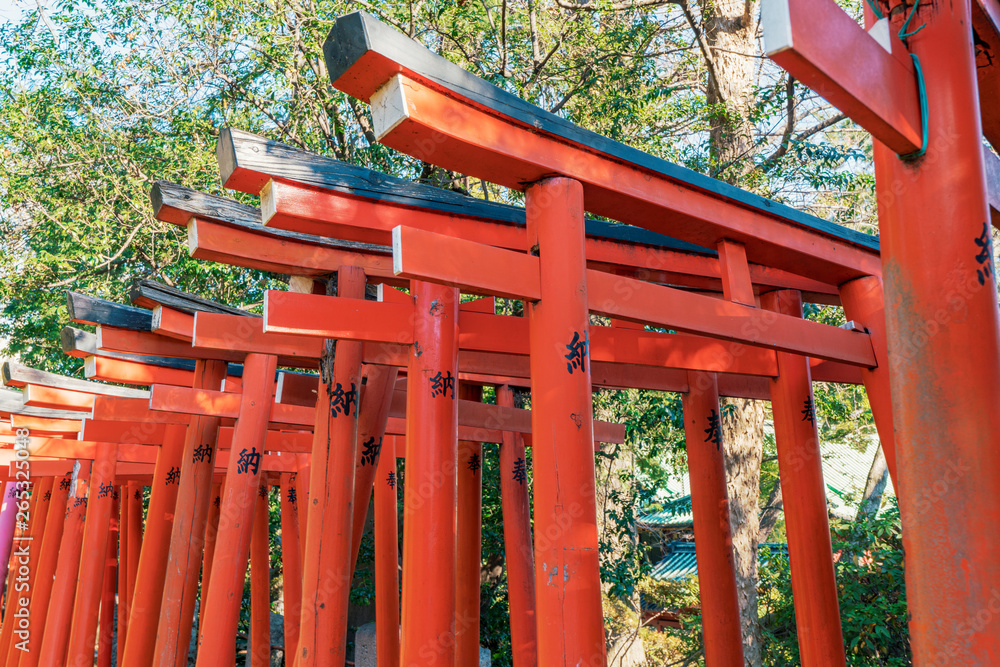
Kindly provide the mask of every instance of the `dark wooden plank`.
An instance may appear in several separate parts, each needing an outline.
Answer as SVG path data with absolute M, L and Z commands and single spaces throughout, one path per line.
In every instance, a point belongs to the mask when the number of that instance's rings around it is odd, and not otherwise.
M 340 250 L 356 250 L 361 252 L 391 256 L 391 247 L 330 238 L 266 227 L 261 224 L 261 214 L 257 208 L 246 207 L 252 214 L 240 209 L 243 205 L 229 199 L 203 194 L 189 188 L 164 181 L 160 181 L 153 186 L 154 212 L 158 219 L 175 224 L 187 225 L 192 217 L 204 219 L 272 238 Z M 198 195 L 211 198 L 212 207 L 201 205 Z M 231 217 L 224 217 L 231 212 L 235 214 Z M 158 208 L 155 200 L 162 201 Z
M 98 356 L 119 359 L 170 368 L 193 371 L 197 362 L 193 360 L 131 354 L 101 350 L 97 349 L 97 338 L 95 334 L 72 327 L 66 325 L 61 332 L 61 342 L 64 353 L 77 358 L 85 358 L 89 356 Z M 242 376 L 242 365 L 230 363 L 228 367 L 228 375 L 238 377 Z
M 431 210 L 496 222 L 525 225 L 524 208 L 479 200 L 456 192 L 419 184 L 302 150 L 234 128 L 225 128 L 220 135 L 217 146 L 217 155 L 222 181 L 227 187 L 257 195 L 269 179 L 276 178 L 344 193 L 352 196 L 398 205 Z M 640 228 L 617 223 L 586 219 L 587 236 L 700 254 L 715 255 L 715 251 Z
M 72 291 L 68 291 L 67 300 L 70 319 L 77 323 L 96 325 L 105 325 L 141 331 L 151 331 L 152 325 L 152 313 L 148 310 L 109 301 Z
M 580 127 L 556 115 L 539 108 L 489 83 L 434 53 L 364 11 L 357 11 L 337 19 L 324 44 L 324 52 L 330 79 L 336 88 L 365 101 L 375 92 L 370 86 L 380 85 L 400 71 L 485 109 L 490 109 L 527 126 L 647 172 L 661 176 L 682 186 L 706 192 L 719 199 L 870 250 L 878 251 L 878 239 L 810 215 L 653 156 Z
M 261 224 L 261 217 L 258 209 L 221 196 L 206 194 L 199 191 L 166 181 L 157 181 L 152 187 L 150 193 L 150 201 L 157 219 L 178 225 L 185 226 L 192 217 L 200 218 L 223 222 L 233 222 L 243 224 Z
M 77 411 L 69 411 L 28 406 L 23 405 L 23 397 L 20 391 L 0 388 L 0 413 L 9 413 L 27 416 L 54 419 L 68 419 L 79 420 L 84 413 Z
M 161 305 L 191 314 L 198 312 L 204 312 L 256 317 L 261 316 L 244 310 L 216 302 L 211 301 L 166 285 L 151 280 L 142 280 L 134 282 L 129 292 L 129 299 L 135 304 L 150 308 Z
M 59 389 L 95 394 L 128 398 L 145 398 L 149 395 L 147 391 L 78 379 L 32 368 L 8 360 L 0 366 L 0 375 L 5 386 L 11 386 L 22 387 L 27 384 L 32 384 Z

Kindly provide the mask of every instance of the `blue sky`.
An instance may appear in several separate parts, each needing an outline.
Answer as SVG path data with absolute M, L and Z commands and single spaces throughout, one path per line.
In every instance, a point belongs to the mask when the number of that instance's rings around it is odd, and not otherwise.
M 7 22 L 18 18 L 23 9 L 29 5 L 23 0 L 0 0 L 0 21 Z M 31 6 L 35 6 L 32 2 Z

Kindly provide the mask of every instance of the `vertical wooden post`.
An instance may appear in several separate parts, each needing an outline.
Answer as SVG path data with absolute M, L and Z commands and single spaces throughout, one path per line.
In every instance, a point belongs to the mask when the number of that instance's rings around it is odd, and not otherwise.
M 37 664 L 27 660 L 29 653 L 22 657 L 22 664 L 35 665 L 42 667 L 64 667 L 65 663 L 79 567 L 84 530 L 87 504 L 86 492 L 87 482 L 78 478 L 75 491 L 68 500 L 68 514 L 65 521 L 46 619 L 42 628 L 32 628 L 33 640 L 32 653 L 37 652 Z
M 0 580 L 6 580 L 10 572 L 10 561 L 16 526 L 17 503 L 19 495 L 20 483 L 13 481 L 3 483 L 3 503 L 0 512 L 0 564 L 4 567 Z M 8 596 L 5 592 L 11 588 L 6 585 L 4 597 L 5 609 Z
M 535 563 L 538 653 L 540 665 L 604 665 L 606 657 L 599 565 L 592 412 L 592 393 L 588 335 L 589 321 L 585 272 L 583 189 L 579 182 L 564 178 L 549 178 L 529 186 L 526 196 L 528 245 L 540 258 L 540 301 L 528 304 L 530 333 L 535 522 Z
M 401 664 L 425 667 L 451 667 L 455 664 L 456 544 L 455 530 L 457 483 L 457 405 L 455 389 L 458 379 L 458 293 L 456 289 L 414 280 L 410 285 L 415 303 L 414 342 L 410 349 L 407 380 L 406 479 L 404 494 L 404 515 Z
M 72 606 L 73 614 L 69 629 L 68 656 L 65 664 L 69 667 L 92 667 L 94 660 L 94 647 L 97 635 L 100 605 L 104 584 L 107 550 L 114 503 L 114 481 L 117 458 L 117 445 L 101 442 L 92 466 L 88 494 L 84 532 L 82 538 L 81 557 L 75 585 L 76 595 Z
M 741 624 L 730 522 L 717 378 L 714 373 L 688 372 L 689 393 L 683 395 L 684 424 L 690 483 L 706 661 L 707 665 L 741 667 L 744 663 Z
M 26 483 L 12 485 L 5 504 L 9 503 L 12 513 L 10 518 L 15 531 L 11 536 L 11 548 L 6 561 L 10 564 L 5 596 L 6 600 L 3 631 L 0 637 L 0 653 L 6 654 L 10 659 L 7 664 L 15 663 L 21 652 L 16 648 L 29 631 L 21 628 L 21 617 L 15 615 L 19 610 L 23 612 L 24 608 L 19 604 L 22 594 L 18 590 L 18 579 L 23 576 L 24 550 L 27 549 L 28 585 L 27 589 L 30 615 L 30 600 L 39 563 L 39 546 L 43 538 L 51 497 L 53 478 L 43 478 L 30 484 Z M 25 501 L 25 492 L 30 490 L 31 495 L 28 500 L 27 522 L 17 522 L 19 512 Z M 26 618 L 26 627 L 30 629 L 30 618 Z
M 273 401 L 277 360 L 275 356 L 252 353 L 246 356 L 240 409 L 233 436 L 233 443 L 222 493 L 220 518 L 202 626 L 199 633 L 197 667 L 215 667 L 235 663 L 235 638 L 248 561 L 254 512 L 261 482 L 261 467 L 271 406 Z
M 18 605 L 11 603 L 19 566 L 19 557 L 18 550 L 13 548 L 13 542 L 28 535 L 29 527 L 25 525 L 16 526 L 12 524 L 14 531 L 11 536 L 12 543 L 6 558 L 6 571 L 3 600 L 3 619 L 0 631 L 0 651 L 5 653 L 14 645 L 14 629 L 18 622 L 14 615 Z M 5 504 L 16 515 L 17 505 L 21 501 L 22 491 L 26 497 L 30 490 L 29 482 L 22 482 L 17 484 L 12 484 L 5 488 Z
M 117 556 L 118 560 L 117 629 L 116 654 L 115 665 L 121 665 L 127 631 L 128 610 L 130 601 L 127 594 L 128 588 L 128 563 L 129 535 L 130 525 L 129 516 L 130 504 L 128 494 L 128 483 L 118 486 L 120 495 L 119 508 L 119 527 Z
M 317 406 L 311 465 L 310 498 L 303 578 L 303 594 L 297 667 L 340 665 L 345 661 L 348 602 L 352 577 L 351 560 L 355 462 L 357 457 L 358 401 L 360 395 L 362 346 L 360 342 L 337 341 L 328 343 L 329 351 L 321 362 L 321 383 Z M 364 299 L 365 276 L 361 268 L 344 266 L 338 272 L 337 292 L 341 297 Z
M 153 664 L 157 667 L 174 667 L 180 662 L 186 663 L 190 644 L 195 605 L 198 591 L 200 565 L 203 559 L 205 529 L 210 502 L 219 418 L 207 416 L 193 417 L 187 431 L 181 462 L 168 559 L 165 575 L 163 600 L 160 611 Z M 193 388 L 218 390 L 226 376 L 227 366 L 226 362 L 198 360 L 195 368 Z
M 376 478 L 374 482 L 375 536 L 376 630 L 377 665 L 400 665 L 400 619 L 399 564 L 396 449 L 397 436 L 385 436 Z
M 138 576 L 140 560 L 145 530 L 145 523 L 143 515 L 143 506 L 144 484 L 137 482 L 128 482 L 128 489 L 129 494 L 127 500 L 130 506 L 129 515 L 130 526 L 129 531 L 128 560 L 128 585 L 126 595 L 129 602 L 129 615 L 131 619 L 132 604 Z M 171 439 L 176 438 L 176 432 L 169 430 Z
M 530 521 L 529 484 L 524 441 L 520 434 L 503 430 L 499 456 L 501 497 L 504 539 L 504 548 L 507 571 L 512 651 L 514 667 L 534 667 L 538 664 L 535 601 L 535 586 L 531 526 Z M 497 406 L 515 408 L 513 393 L 508 384 L 496 388 Z
M 206 524 L 206 544 L 203 559 L 201 586 L 201 594 L 198 624 L 198 636 L 200 636 L 204 621 L 204 615 L 206 606 L 207 592 L 209 588 L 217 538 L 221 508 L 221 499 L 222 487 L 221 483 L 212 483 L 210 506 Z
M 477 665 L 479 660 L 481 563 L 482 485 L 482 442 L 459 440 L 458 445 L 457 515 L 456 614 L 456 665 Z M 482 401 L 482 386 L 459 384 L 459 399 Z
M 284 656 L 290 667 L 298 643 L 299 621 L 301 611 L 302 577 L 301 569 L 302 561 L 298 519 L 299 508 L 298 497 L 297 473 L 282 473 L 280 491 L 281 513 L 281 532 L 282 582 L 284 617 Z M 297 454 L 290 455 L 297 458 Z
M 118 549 L 120 530 L 119 512 L 120 500 L 119 486 L 114 486 L 110 530 L 105 557 L 104 583 L 102 591 L 99 623 L 98 652 L 97 667 L 112 667 L 114 654 L 113 647 L 115 627 L 115 604 L 116 586 L 118 578 Z
M 309 490 L 311 474 L 310 456 L 302 456 L 298 458 L 298 472 L 297 476 L 298 500 L 297 516 L 299 531 L 300 554 L 303 568 L 305 563 L 305 552 L 310 502 L 310 495 Z M 298 643 L 291 654 L 294 658 Z M 321 381 L 319 390 L 324 391 Z M 301 627 L 301 605 L 300 607 L 300 629 Z M 300 605 L 302 604 L 300 592 Z
M 808 358 L 786 352 L 777 352 L 778 376 L 770 381 L 780 480 L 783 493 L 795 613 L 802 664 L 807 667 L 818 665 L 845 665 L 845 658 L 834 568 L 825 489 Z M 787 315 L 802 317 L 801 295 L 795 290 L 779 290 L 763 295 L 761 301 L 764 308 Z
M 270 574 L 268 486 L 265 480 L 260 486 L 260 496 L 255 506 L 250 549 L 251 613 L 248 649 L 250 656 L 250 667 L 269 667 L 271 647 L 270 636 Z
M 6 655 L 5 665 L 19 665 L 32 666 L 37 665 L 56 571 L 63 541 L 64 526 L 67 518 L 67 500 L 72 482 L 68 476 L 54 481 L 46 521 L 46 529 L 39 547 L 39 558 L 36 578 L 30 594 L 28 624 L 31 629 L 31 638 L 29 644 L 29 652 L 21 651 L 13 644 Z
M 926 88 L 928 136 L 926 156 L 905 162 L 876 141 L 874 150 L 889 357 L 903 526 L 910 635 L 914 664 L 996 664 L 1000 657 L 1000 561 L 995 557 L 1000 549 L 1000 495 L 994 491 L 1000 472 L 1000 410 L 1000 320 L 982 152 L 982 126 L 977 84 L 977 52 L 970 34 L 970 2 L 921 4 L 908 28 L 921 30 L 908 39 L 909 50 L 919 58 Z M 892 1 L 894 31 L 910 9 Z
M 373 492 L 376 472 L 379 461 L 398 371 L 395 367 L 371 365 L 365 365 L 364 398 L 359 412 L 358 427 L 358 446 L 355 470 L 355 487 L 352 532 L 352 576 L 356 569 L 359 552 Z
M 846 317 L 867 329 L 879 366 L 873 369 L 862 368 L 861 373 L 890 476 L 898 489 L 895 437 L 893 421 L 892 394 L 890 388 L 890 374 L 886 333 L 882 280 L 876 276 L 867 276 L 850 281 L 840 286 L 840 294 Z
M 174 508 L 179 487 L 178 480 L 185 440 L 187 425 L 168 424 L 166 428 L 163 442 L 155 465 L 144 533 L 131 601 L 129 624 L 123 661 L 124 667 L 147 667 L 153 662 L 159 614 L 162 600 Z

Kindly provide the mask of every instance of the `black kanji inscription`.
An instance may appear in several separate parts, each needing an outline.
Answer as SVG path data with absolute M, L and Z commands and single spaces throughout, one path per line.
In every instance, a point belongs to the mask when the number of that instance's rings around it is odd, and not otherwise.
M 237 464 L 237 474 L 244 474 L 251 470 L 254 475 L 258 474 L 262 456 L 253 446 L 249 452 L 245 447 L 240 453 Z
M 588 357 L 589 338 L 589 334 L 585 334 L 581 339 L 579 332 L 574 332 L 573 338 L 571 342 L 565 346 L 569 352 L 564 356 L 567 360 L 567 369 L 570 374 L 574 373 L 577 369 L 586 372 L 586 361 Z
M 523 458 L 519 458 L 514 462 L 513 475 L 513 480 L 521 484 L 524 484 L 526 480 L 526 463 Z
M 712 442 L 716 444 L 717 450 L 721 448 L 722 439 L 721 434 L 721 423 L 720 416 L 715 409 L 712 409 L 708 419 L 709 427 L 703 430 L 707 435 L 704 442 Z
M 382 445 L 382 438 L 379 438 L 377 444 L 374 436 L 363 443 L 363 447 L 361 459 L 362 466 L 365 466 L 369 464 L 375 465 L 380 453 Z
M 455 398 L 455 380 L 450 371 L 445 374 L 438 373 L 430 378 L 432 391 L 431 394 L 432 397 L 448 397 L 450 391 L 450 398 Z
M 332 417 L 345 416 L 350 416 L 352 405 L 357 415 L 358 395 L 356 384 L 352 382 L 350 390 L 345 390 L 342 384 L 338 382 L 333 390 L 330 394 L 331 401 L 330 410 Z

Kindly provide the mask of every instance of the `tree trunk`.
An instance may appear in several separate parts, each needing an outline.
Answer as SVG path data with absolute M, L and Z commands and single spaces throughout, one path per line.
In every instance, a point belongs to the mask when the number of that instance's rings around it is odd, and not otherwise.
M 761 402 L 747 399 L 726 399 L 722 423 L 725 447 L 726 469 L 738 593 L 744 648 L 745 664 L 757 667 L 761 665 L 760 649 L 761 637 L 757 615 L 757 589 L 758 569 L 760 470 L 763 453 L 764 406 Z
M 757 0 L 701 0 L 702 30 L 707 49 L 706 57 L 709 73 L 707 100 L 716 110 L 710 120 L 710 145 L 713 175 L 734 184 L 750 170 L 754 128 L 748 116 L 753 99 L 753 55 L 757 53 L 756 33 Z M 723 411 L 723 425 L 728 488 L 745 662 L 748 667 L 761 667 L 761 635 L 758 619 L 757 602 L 760 472 L 763 450 L 764 405 L 760 402 L 746 399 L 727 399 Z
M 599 540 L 602 561 L 609 560 L 616 563 L 627 563 L 629 568 L 635 563 L 638 535 L 633 516 L 635 495 L 635 451 L 628 445 L 605 444 L 597 460 L 596 499 Z M 618 598 L 631 611 L 611 623 L 607 637 L 608 667 L 639 667 L 645 664 L 644 647 L 636 625 L 625 621 L 633 615 L 641 619 L 640 599 L 637 588 L 631 596 Z M 621 417 L 614 408 L 595 400 L 595 419 L 619 422 Z M 602 582 L 605 594 L 610 590 L 609 582 Z M 623 400 L 629 400 L 630 396 L 627 392 Z
M 858 511 L 858 519 L 873 515 L 878 512 L 884 492 L 888 482 L 888 472 L 886 459 L 881 445 L 878 445 L 866 482 L 864 493 Z
M 753 100 L 753 68 L 756 49 L 757 0 L 702 0 L 702 12 L 704 37 L 709 49 L 709 82 L 707 94 L 707 102 L 717 108 L 710 121 L 710 143 L 715 175 L 731 183 L 735 183 L 750 170 L 744 164 L 752 166 L 749 159 L 753 145 L 754 128 L 748 113 Z
M 634 489 L 630 487 L 635 475 L 635 456 L 625 445 L 606 445 L 601 449 L 604 456 L 598 457 L 596 497 L 597 501 L 599 540 L 602 550 L 601 558 L 616 561 L 632 559 L 637 545 L 638 534 L 631 516 L 630 502 L 634 496 Z M 645 664 L 644 648 L 637 628 L 617 618 L 618 622 L 611 627 L 607 637 L 609 667 L 638 667 Z M 641 618 L 639 595 L 637 589 L 631 597 L 618 598 Z M 629 530 L 623 530 L 619 524 L 622 519 L 632 524 Z M 610 585 L 605 584 L 604 589 L 607 594 Z
M 774 529 L 783 511 L 783 502 L 782 489 L 780 483 L 778 479 L 760 513 L 759 534 L 758 543 L 767 542 L 770 535 Z

